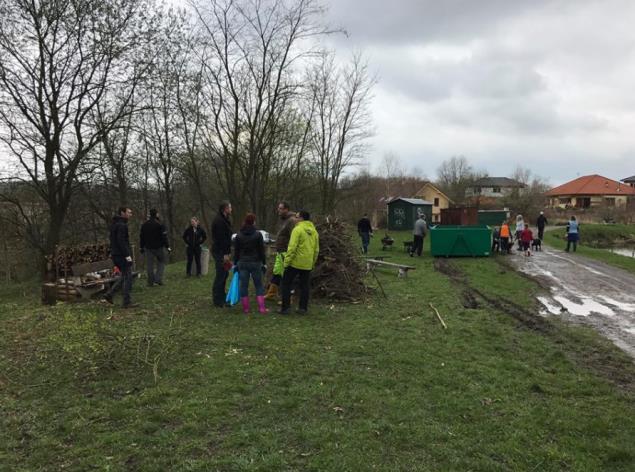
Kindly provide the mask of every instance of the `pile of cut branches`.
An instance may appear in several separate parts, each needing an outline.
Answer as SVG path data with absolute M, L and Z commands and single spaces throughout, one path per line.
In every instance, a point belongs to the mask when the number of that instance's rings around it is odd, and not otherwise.
M 311 281 L 312 293 L 315 297 L 350 301 L 358 300 L 364 296 L 368 290 L 363 280 L 365 275 L 359 251 L 352 239 L 353 229 L 336 219 L 327 218 L 323 221 L 315 224 L 319 235 L 320 250 L 316 266 L 311 274 Z

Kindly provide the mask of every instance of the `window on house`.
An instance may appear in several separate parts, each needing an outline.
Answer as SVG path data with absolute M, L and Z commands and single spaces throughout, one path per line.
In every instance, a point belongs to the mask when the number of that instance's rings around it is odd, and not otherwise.
M 439 199 L 440 198 L 436 197 L 434 199 L 434 206 L 437 207 L 439 206 Z
M 501 188 L 499 187 L 493 187 L 492 190 L 493 193 L 501 193 Z
M 606 198 L 605 199 L 605 204 L 608 206 L 615 206 L 616 202 L 616 200 L 617 199 L 608 197 Z

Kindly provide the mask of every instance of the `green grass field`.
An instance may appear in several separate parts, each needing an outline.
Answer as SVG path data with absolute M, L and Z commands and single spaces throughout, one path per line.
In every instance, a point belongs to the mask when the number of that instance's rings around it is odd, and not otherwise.
M 388 298 L 376 293 L 354 304 L 315 301 L 308 316 L 244 315 L 238 309 L 211 308 L 211 278 L 185 279 L 183 264 L 170 265 L 165 287 L 146 288 L 139 280 L 132 295 L 143 306 L 134 312 L 93 303 L 40 306 L 35 287 L 28 285 L 0 289 L 0 470 L 220 470 L 224 471 L 333 470 L 422 470 L 632 470 L 635 459 L 635 369 L 631 360 L 592 331 L 537 317 L 534 297 L 539 287 L 494 259 L 432 260 L 428 247 L 424 258 L 410 258 L 395 246 L 388 260 L 417 266 L 406 279 L 398 279 L 392 270 L 376 270 Z M 433 303 L 447 324 L 445 331 L 428 304 Z M 371 253 L 382 253 L 375 238 Z M 408 236 L 400 233 L 397 244 Z
M 618 267 L 632 273 L 635 273 L 635 258 L 620 255 L 613 253 L 606 249 L 615 245 L 619 247 L 624 240 L 635 239 L 635 225 L 598 225 L 583 225 L 581 228 L 581 240 L 578 245 L 577 249 L 577 253 L 593 259 L 601 261 L 613 266 Z M 566 237 L 564 228 L 556 228 L 545 233 L 544 243 L 552 247 L 560 249 L 566 248 Z

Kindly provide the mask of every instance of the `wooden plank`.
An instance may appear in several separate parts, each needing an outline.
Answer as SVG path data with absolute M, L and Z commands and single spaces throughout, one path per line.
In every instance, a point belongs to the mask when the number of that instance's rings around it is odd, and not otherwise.
M 90 263 L 77 264 L 72 266 L 71 268 L 73 275 L 80 276 L 92 272 L 96 272 L 113 268 L 113 263 L 111 259 L 106 259 L 104 260 L 98 261 Z
M 411 270 L 417 269 L 415 268 L 417 267 L 393 263 L 391 262 L 375 259 L 369 259 L 365 262 L 370 263 L 376 265 L 380 265 L 394 267 L 402 269 Z

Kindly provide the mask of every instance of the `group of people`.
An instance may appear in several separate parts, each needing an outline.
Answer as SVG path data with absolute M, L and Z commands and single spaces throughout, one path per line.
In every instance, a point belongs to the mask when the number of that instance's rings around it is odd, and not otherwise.
M 263 275 L 267 270 L 267 262 L 263 236 L 256 226 L 256 215 L 252 213 L 247 214 L 240 229 L 232 242 L 233 233 L 230 219 L 232 208 L 230 202 L 222 202 L 212 225 L 212 254 L 215 264 L 215 278 L 213 286 L 213 302 L 216 307 L 226 306 L 226 290 L 227 280 L 231 269 L 238 272 L 240 281 L 240 299 L 243 310 L 246 314 L 250 309 L 248 290 L 250 278 L 254 282 L 259 313 L 266 313 L 265 300 L 275 298 L 280 291 L 282 305 L 278 313 L 288 314 L 290 310 L 291 294 L 295 281 L 299 278 L 299 313 L 307 313 L 310 290 L 310 274 L 316 263 L 319 252 L 319 236 L 308 211 L 303 210 L 293 213 L 287 202 L 279 202 L 277 209 L 280 221 L 275 243 L 275 259 L 268 291 L 264 292 Z
M 279 202 L 277 209 L 280 220 L 275 243 L 275 258 L 269 288 L 265 295 L 263 279 L 268 267 L 263 235 L 256 226 L 256 215 L 250 212 L 246 215 L 238 232 L 234 235 L 231 219 L 232 207 L 231 202 L 223 201 L 220 205 L 211 227 L 212 246 L 211 251 L 215 267 L 215 275 L 212 290 L 212 300 L 215 307 L 225 307 L 227 279 L 231 271 L 239 274 L 240 300 L 244 313 L 250 312 L 249 281 L 253 281 L 259 313 L 266 313 L 265 299 L 274 299 L 281 295 L 280 314 L 288 314 L 291 307 L 291 294 L 297 278 L 299 294 L 298 313 L 307 313 L 310 293 L 310 275 L 316 263 L 319 252 L 319 236 L 308 211 L 303 210 L 293 213 L 287 202 Z M 132 215 L 132 209 L 121 206 L 110 227 L 111 256 L 114 265 L 121 275 L 104 296 L 104 300 L 112 304 L 114 293 L 122 288 L 124 309 L 137 306 L 131 299 L 133 261 L 128 232 L 128 221 Z M 147 282 L 149 286 L 162 285 L 167 252 L 171 251 L 166 227 L 161 223 L 157 209 L 152 209 L 146 222 L 142 225 L 140 235 L 140 252 L 146 256 Z M 202 245 L 208 238 L 197 217 L 192 217 L 182 237 L 185 244 L 187 257 L 186 276 L 190 277 L 195 264 L 197 277 L 201 275 L 201 261 Z
M 492 245 L 492 252 L 501 252 L 509 254 L 513 246 L 514 240 L 514 236 L 518 245 L 516 250 L 523 251 L 526 256 L 531 256 L 531 249 L 540 250 L 542 246 L 542 241 L 544 237 L 544 231 L 548 221 L 542 210 L 536 222 L 538 232 L 536 237 L 528 224 L 524 220 L 523 216 L 519 214 L 516 217 L 514 232 L 512 233 L 510 226 L 507 221 L 503 221 L 500 227 L 494 229 Z M 579 238 L 579 224 L 575 216 L 571 216 L 566 228 L 566 232 L 567 242 L 566 251 L 569 252 L 571 247 L 576 251 Z

